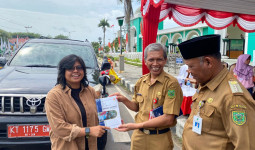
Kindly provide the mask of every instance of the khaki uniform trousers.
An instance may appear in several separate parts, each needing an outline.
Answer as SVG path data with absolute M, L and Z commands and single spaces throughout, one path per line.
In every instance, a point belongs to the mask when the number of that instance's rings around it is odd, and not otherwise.
M 171 135 L 171 131 L 165 132 L 167 133 L 160 134 L 156 134 L 148 135 L 144 133 L 138 129 L 137 129 L 135 130 L 134 131 L 131 140 L 131 150 L 172 150 L 174 146 L 173 147 L 173 143 Z

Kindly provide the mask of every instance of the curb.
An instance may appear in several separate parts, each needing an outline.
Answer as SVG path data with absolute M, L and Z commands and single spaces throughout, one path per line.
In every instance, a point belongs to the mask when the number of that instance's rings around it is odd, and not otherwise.
M 120 82 L 120 83 L 126 87 L 131 93 L 134 93 L 134 88 L 135 84 L 133 84 L 128 80 L 127 80 L 119 74 L 117 72 L 118 77 L 121 79 Z

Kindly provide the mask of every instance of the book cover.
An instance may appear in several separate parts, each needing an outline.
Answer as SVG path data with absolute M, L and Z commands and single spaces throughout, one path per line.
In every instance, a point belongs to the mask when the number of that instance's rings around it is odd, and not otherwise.
M 119 108 L 118 102 L 115 96 L 113 97 L 108 97 L 104 98 L 96 99 L 97 111 L 98 113 L 99 125 L 104 126 L 106 126 L 112 128 L 116 128 L 121 125 L 121 120 Z

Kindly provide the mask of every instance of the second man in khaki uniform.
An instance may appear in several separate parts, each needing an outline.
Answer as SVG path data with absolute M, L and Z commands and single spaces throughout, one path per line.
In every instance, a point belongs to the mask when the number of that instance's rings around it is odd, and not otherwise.
M 192 74 L 193 78 L 197 80 L 200 85 L 192 99 L 192 111 L 184 127 L 183 136 L 183 150 L 255 150 L 255 103 L 248 91 L 247 91 L 227 69 L 223 67 L 221 63 L 220 44 L 220 35 L 208 35 L 191 39 L 180 44 L 179 43 L 179 48 L 185 61 L 188 66 L 188 71 Z

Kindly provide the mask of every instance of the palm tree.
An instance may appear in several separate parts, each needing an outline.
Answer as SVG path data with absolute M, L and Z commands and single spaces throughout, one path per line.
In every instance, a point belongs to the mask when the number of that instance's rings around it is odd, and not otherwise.
M 125 21 L 127 25 L 128 39 L 128 51 L 132 50 L 130 49 L 131 45 L 130 40 L 130 20 L 133 15 L 132 0 L 118 0 L 119 2 L 124 3 L 125 17 Z
M 110 26 L 107 19 L 103 19 L 99 21 L 101 22 L 98 24 L 98 27 L 102 27 L 104 35 L 103 40 L 103 49 L 105 46 L 105 37 L 106 27 L 108 27 L 109 29 Z

